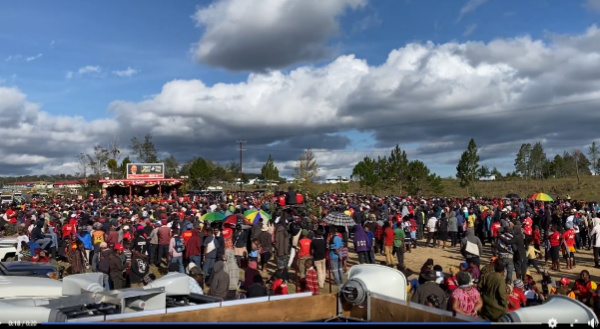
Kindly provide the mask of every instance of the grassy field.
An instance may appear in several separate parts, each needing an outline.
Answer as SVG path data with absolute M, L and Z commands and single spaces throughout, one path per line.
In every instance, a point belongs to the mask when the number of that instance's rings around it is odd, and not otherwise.
M 526 197 L 537 192 L 547 193 L 555 199 L 558 195 L 565 199 L 568 194 L 572 199 L 581 200 L 592 201 L 596 200 L 600 201 L 600 177 L 592 176 L 582 176 L 578 185 L 577 178 L 562 178 L 542 180 L 525 180 L 517 179 L 490 181 L 477 181 L 472 188 L 470 195 L 465 188 L 461 188 L 456 180 L 447 178 L 443 180 L 444 194 L 434 196 L 451 197 L 464 197 L 471 196 L 494 197 L 504 197 L 510 193 L 515 193 L 522 197 Z M 370 193 L 368 189 L 360 187 L 358 182 L 353 182 L 346 184 L 316 184 L 310 189 L 319 193 L 327 192 L 346 193 Z M 379 189 L 374 192 L 379 195 L 402 194 L 407 193 L 398 189 L 393 190 L 389 189 Z M 280 189 L 286 190 L 288 186 L 281 186 Z

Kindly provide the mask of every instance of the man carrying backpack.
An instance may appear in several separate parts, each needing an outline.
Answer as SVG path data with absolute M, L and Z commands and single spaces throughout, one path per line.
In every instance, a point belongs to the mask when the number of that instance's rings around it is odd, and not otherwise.
M 178 265 L 180 273 L 185 273 L 183 263 L 183 259 L 182 257 L 185 250 L 185 243 L 183 238 L 179 234 L 179 229 L 173 229 L 172 232 L 173 232 L 169 247 L 169 251 L 170 263 L 174 263 Z

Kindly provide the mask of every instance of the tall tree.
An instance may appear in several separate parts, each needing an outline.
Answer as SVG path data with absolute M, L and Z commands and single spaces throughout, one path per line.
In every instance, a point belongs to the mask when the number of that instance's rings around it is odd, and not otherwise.
M 164 165 L 165 177 L 173 178 L 178 176 L 179 170 L 179 163 L 173 154 L 169 154 L 169 156 L 164 160 L 163 161 Z
M 299 159 L 295 168 L 294 173 L 295 178 L 307 183 L 319 180 L 318 174 L 319 170 L 318 164 L 315 158 L 313 151 L 310 149 L 306 149 Z
M 488 166 L 487 165 L 483 165 L 479 168 L 478 172 L 478 176 L 481 177 L 487 176 L 490 175 L 490 170 Z
M 262 167 L 261 170 L 261 175 L 264 180 L 269 181 L 275 181 L 279 180 L 279 171 L 277 167 L 275 166 L 274 161 L 270 153 L 266 162 Z
M 543 178 L 542 170 L 544 163 L 546 159 L 546 155 L 542 146 L 541 142 L 536 142 L 531 149 L 529 160 L 529 169 L 530 173 L 530 177 L 539 179 Z
M 143 138 L 133 137 L 131 140 L 131 148 L 133 152 L 136 156 L 136 160 L 145 163 L 154 163 L 158 162 L 158 151 L 152 141 L 153 136 L 148 133 Z
M 389 180 L 393 184 L 395 184 L 399 193 L 402 186 L 404 178 L 405 179 L 407 168 L 409 163 L 406 152 L 400 148 L 397 144 L 393 150 L 392 148 L 390 155 L 387 159 L 387 176 L 383 179 Z
M 88 161 L 87 155 L 83 153 L 81 153 L 77 156 L 78 162 L 78 168 L 79 171 L 76 176 L 86 179 L 88 175 L 89 162 Z
M 211 161 L 201 158 L 196 158 L 191 165 L 189 172 L 189 180 L 194 188 L 205 189 L 213 182 L 214 176 L 214 171 L 215 167 Z
M 528 179 L 530 175 L 529 170 L 530 165 L 529 161 L 531 152 L 531 144 L 527 143 L 528 144 L 522 144 L 516 157 L 514 165 L 515 165 L 515 171 L 519 174 L 526 179 Z
M 495 175 L 497 179 L 500 178 L 502 178 L 503 175 L 502 174 L 496 167 L 493 167 L 493 168 L 490 173 L 492 174 L 490 175 Z
M 119 139 L 120 138 L 116 137 L 109 143 L 108 149 L 111 159 L 113 159 L 118 163 L 120 159 L 121 154 L 121 150 L 119 148 Z
M 127 178 L 127 165 L 132 162 L 128 156 L 124 158 L 120 166 L 119 170 L 122 178 Z
M 368 189 L 370 193 L 374 194 L 378 185 L 381 181 L 381 179 L 377 172 L 378 168 L 378 163 L 373 159 L 369 157 L 365 157 L 362 161 L 358 162 L 353 169 L 352 174 L 352 178 L 358 179 L 360 187 Z
M 93 150 L 93 154 L 86 154 L 88 161 L 90 169 L 91 168 L 93 176 L 96 178 L 101 178 L 105 171 L 107 167 L 107 163 L 110 157 L 109 152 L 107 149 L 99 145 L 95 145 Z
M 470 192 L 470 188 L 473 183 L 477 178 L 477 171 L 479 167 L 479 162 L 480 158 L 477 154 L 477 147 L 475 143 L 474 139 L 470 139 L 467 150 L 462 153 L 460 160 L 456 168 L 457 172 L 456 176 L 459 180 L 460 186 L 466 188 L 468 193 Z
M 600 167 L 598 166 L 600 158 L 600 149 L 594 140 L 588 150 L 589 159 L 591 163 L 592 168 L 591 168 L 594 175 L 599 175 L 600 173 Z

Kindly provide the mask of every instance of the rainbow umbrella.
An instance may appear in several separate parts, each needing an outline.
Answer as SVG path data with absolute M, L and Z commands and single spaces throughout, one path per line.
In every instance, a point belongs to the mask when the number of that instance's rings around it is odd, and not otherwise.
M 245 215 L 245 218 L 253 225 L 257 223 L 258 223 L 259 219 L 262 218 L 264 223 L 265 220 L 269 221 L 268 220 L 270 219 L 270 215 L 269 215 L 265 212 L 261 210 L 262 211 L 257 211 L 250 213 L 247 215 Z
M 245 211 L 244 214 L 245 217 L 252 215 L 256 213 L 260 213 L 262 217 L 262 218 L 271 219 L 271 215 L 270 215 L 266 212 L 262 210 L 252 209 Z
M 223 220 L 225 217 L 222 213 L 218 212 L 211 212 L 207 213 L 200 218 L 201 220 L 210 222 L 219 221 Z
M 534 200 L 541 201 L 554 201 L 552 197 L 547 194 L 543 193 L 535 193 L 531 195 L 530 194 L 529 198 Z

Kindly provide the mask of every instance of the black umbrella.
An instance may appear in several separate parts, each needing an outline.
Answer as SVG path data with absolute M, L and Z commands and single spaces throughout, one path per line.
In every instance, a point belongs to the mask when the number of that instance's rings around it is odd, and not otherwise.
M 520 199 L 520 196 L 518 194 L 514 193 L 509 193 L 511 194 L 507 194 L 506 197 L 506 198 L 511 199 Z
M 328 225 L 341 226 L 352 226 L 356 225 L 356 224 L 352 218 L 344 213 L 340 212 L 331 212 L 323 219 Z

